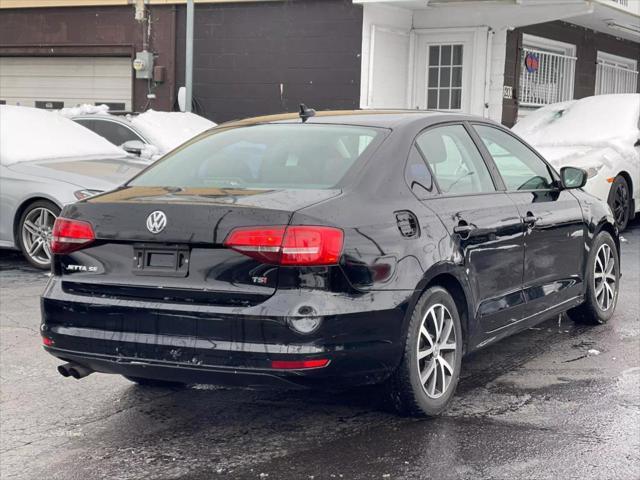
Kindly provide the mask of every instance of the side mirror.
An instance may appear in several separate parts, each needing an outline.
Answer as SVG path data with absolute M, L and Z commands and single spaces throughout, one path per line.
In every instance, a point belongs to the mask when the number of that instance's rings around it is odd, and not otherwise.
M 121 145 L 121 148 L 127 152 L 139 156 L 141 155 L 145 147 L 145 145 L 142 141 L 138 140 L 129 140 Z
M 587 180 L 587 172 L 582 169 L 574 167 L 563 167 L 560 172 L 561 175 L 562 185 L 564 189 L 571 189 L 582 188 L 586 184 Z

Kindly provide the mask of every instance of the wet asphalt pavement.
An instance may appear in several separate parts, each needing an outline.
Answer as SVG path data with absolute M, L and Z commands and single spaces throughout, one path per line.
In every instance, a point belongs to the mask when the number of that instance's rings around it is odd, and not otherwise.
M 624 235 L 622 258 L 623 278 L 617 312 L 607 325 L 596 327 L 575 326 L 568 318 L 554 319 L 467 357 L 463 363 L 463 375 L 454 404 L 441 418 L 420 421 L 396 416 L 386 405 L 377 389 L 369 388 L 344 393 L 253 391 L 197 386 L 182 390 L 142 389 L 117 376 L 96 374 L 79 381 L 60 377 L 54 368 L 61 363 L 41 350 L 39 332 L 39 296 L 47 279 L 43 273 L 31 269 L 15 254 L 0 251 L 0 478 L 11 479 L 271 479 L 639 479 L 640 473 L 640 223 L 638 219 Z

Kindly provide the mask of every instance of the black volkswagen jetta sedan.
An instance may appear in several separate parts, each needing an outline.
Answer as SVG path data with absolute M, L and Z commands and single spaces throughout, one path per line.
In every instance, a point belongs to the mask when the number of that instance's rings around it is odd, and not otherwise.
M 436 415 L 450 402 L 459 380 L 462 356 L 565 311 L 578 322 L 604 323 L 614 314 L 620 274 L 618 235 L 608 206 L 581 190 L 587 176 L 581 169 L 565 168 L 559 175 L 532 148 L 502 126 L 477 118 L 443 113 L 357 111 L 263 117 L 226 124 L 206 132 L 164 157 L 120 188 L 65 207 L 55 225 L 53 241 L 53 273 L 42 299 L 42 333 L 45 350 L 67 363 L 58 368 L 63 375 L 81 378 L 93 372 L 118 373 L 139 384 L 208 383 L 254 387 L 267 386 L 331 388 L 345 385 L 385 383 L 398 410 L 410 415 Z

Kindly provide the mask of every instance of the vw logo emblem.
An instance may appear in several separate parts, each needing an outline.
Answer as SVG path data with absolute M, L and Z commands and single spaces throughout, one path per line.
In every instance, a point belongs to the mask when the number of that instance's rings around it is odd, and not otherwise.
M 154 211 L 147 217 L 146 224 L 147 229 L 153 234 L 157 234 L 164 230 L 167 224 L 167 218 L 164 212 L 160 211 Z

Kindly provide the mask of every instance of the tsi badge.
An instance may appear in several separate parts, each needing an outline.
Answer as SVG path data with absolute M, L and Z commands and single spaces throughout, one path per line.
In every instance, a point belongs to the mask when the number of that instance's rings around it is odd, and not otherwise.
M 146 226 L 149 231 L 154 234 L 158 234 L 164 230 L 167 224 L 167 218 L 164 212 L 158 210 L 151 213 L 147 218 L 146 222 Z

